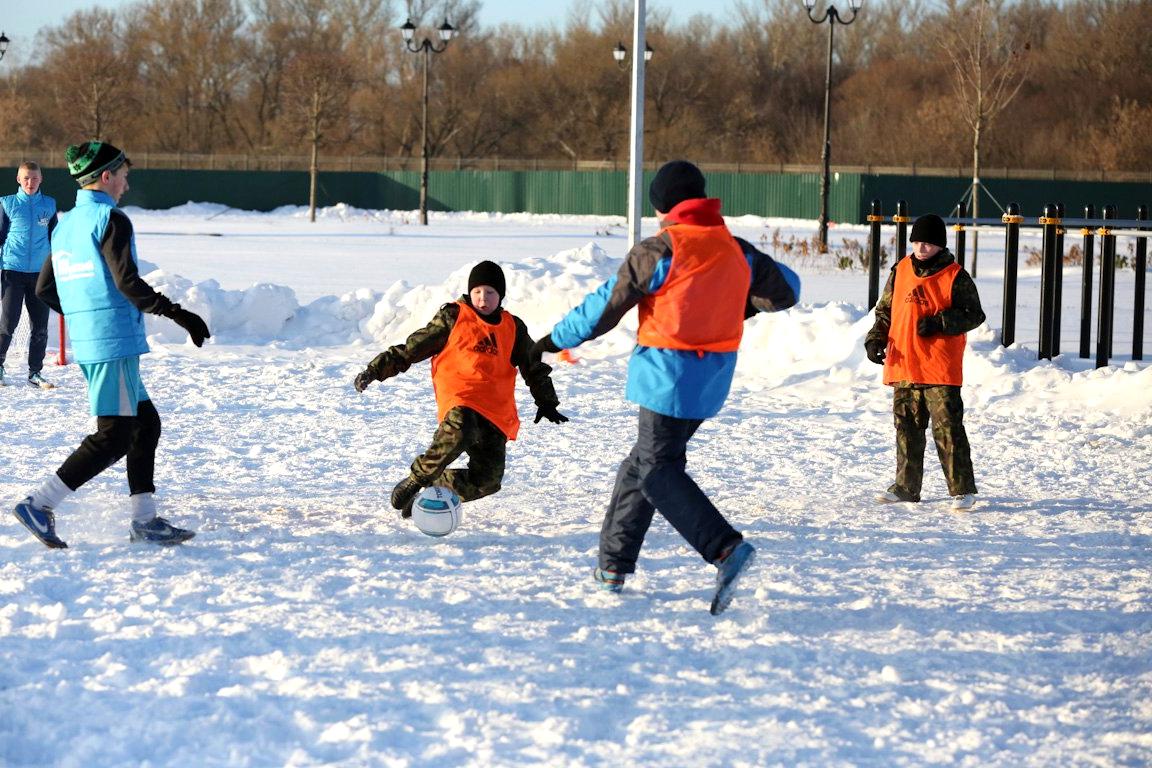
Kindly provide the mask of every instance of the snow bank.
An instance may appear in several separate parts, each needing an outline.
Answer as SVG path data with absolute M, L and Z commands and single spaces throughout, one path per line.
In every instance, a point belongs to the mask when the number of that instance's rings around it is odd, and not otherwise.
M 267 345 L 290 349 L 359 344 L 381 348 L 402 342 L 409 334 L 425 325 L 441 305 L 465 294 L 470 264 L 456 269 L 439 285 L 412 285 L 399 280 L 381 292 L 366 287 L 337 297 L 328 295 L 301 307 L 292 288 L 263 282 L 242 290 L 223 290 L 215 280 L 195 283 L 141 262 L 146 279 L 167 296 L 205 317 L 213 332 L 212 344 Z M 754 390 L 803 386 L 806 396 L 827 400 L 886 397 L 878 368 L 865 359 L 862 342 L 873 321 L 871 313 L 847 302 L 800 304 L 787 312 L 760 315 L 747 323 L 736 383 Z M 986 324 L 971 333 L 966 358 L 967 403 L 985 406 L 1026 392 L 1035 395 L 1034 403 L 1063 410 L 1095 411 L 1135 416 L 1152 412 L 1152 368 L 1137 362 L 1095 370 L 1091 362 L 1065 354 L 1051 361 L 1037 361 L 1035 352 L 1016 345 L 1006 349 L 998 344 L 998 334 Z M 621 262 L 592 241 L 585 245 L 546 256 L 502 264 L 508 283 L 507 306 L 525 321 L 535 337 L 544 334 L 574 306 L 616 272 Z M 591 362 L 627 356 L 635 342 L 636 316 L 633 312 L 617 329 L 580 349 L 580 359 Z M 153 340 L 162 344 L 185 343 L 185 333 L 168 320 L 149 316 L 148 327 Z M 338 206 L 324 211 L 327 216 L 360 216 L 356 209 Z M 190 206 L 190 216 L 203 218 L 205 205 Z

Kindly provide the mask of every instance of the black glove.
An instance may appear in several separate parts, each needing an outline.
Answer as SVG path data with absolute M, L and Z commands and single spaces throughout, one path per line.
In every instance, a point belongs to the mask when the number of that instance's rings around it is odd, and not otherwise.
M 166 315 L 184 329 L 189 335 L 195 346 L 201 347 L 206 339 L 210 338 L 211 334 L 206 324 L 201 317 L 194 313 L 184 309 L 176 303 Z
M 865 343 L 866 354 L 869 360 L 874 363 L 880 365 L 884 363 L 886 356 L 886 340 L 874 339 L 868 339 Z
M 353 383 L 354 387 L 357 392 L 362 393 L 368 386 L 371 382 L 378 380 L 377 377 L 373 371 L 369 369 L 365 369 L 365 370 L 357 374 Z
M 550 333 L 535 342 L 531 348 L 529 354 L 530 361 L 534 364 L 538 363 L 542 359 L 542 355 L 546 352 L 556 354 L 562 349 L 553 342 Z
M 557 424 L 569 421 L 569 418 L 558 412 L 557 406 L 551 405 L 539 406 L 533 423 L 539 423 L 542 419 L 546 419 L 551 422 Z
M 918 335 L 924 337 L 936 335 L 943 333 L 943 322 L 939 314 L 922 318 L 917 323 L 917 331 Z

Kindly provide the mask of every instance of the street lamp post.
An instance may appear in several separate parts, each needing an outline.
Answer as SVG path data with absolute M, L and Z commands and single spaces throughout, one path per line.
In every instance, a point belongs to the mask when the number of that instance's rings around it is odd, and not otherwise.
M 2 60 L 7 50 L 10 41 L 2 31 L 0 31 L 0 60 Z
M 645 41 L 644 48 L 643 62 L 634 62 L 641 70 L 639 74 L 634 73 L 633 85 L 632 114 L 630 122 L 629 198 L 627 215 L 629 236 L 628 245 L 629 249 L 640 241 L 641 229 L 642 204 L 643 152 L 643 72 L 647 64 L 652 58 L 654 51 Z M 625 71 L 628 67 L 627 59 L 629 50 L 619 41 L 613 51 L 613 57 L 620 69 Z M 642 19 L 642 11 L 636 16 Z M 642 4 L 644 0 L 636 0 Z
M 628 207 L 629 250 L 640 240 L 642 211 L 644 90 L 646 63 L 652 56 L 652 48 L 646 44 L 646 15 L 645 0 L 634 0 L 634 23 L 632 43 L 632 52 L 645 51 L 643 56 L 634 55 L 632 65 L 630 140 L 630 159 Z M 612 54 L 623 70 L 628 50 L 619 42 Z
M 822 16 L 818 18 L 813 14 L 817 0 L 803 0 L 809 19 L 818 24 L 827 21 L 829 25 L 826 77 L 824 100 L 824 140 L 822 153 L 821 204 L 819 224 L 819 243 L 826 252 L 828 244 L 829 200 L 830 178 L 830 111 L 834 29 L 836 23 L 847 25 L 853 23 L 862 5 L 863 0 L 848 0 L 852 15 L 846 19 L 841 18 L 835 6 L 829 2 Z
M 421 141 L 421 176 L 419 196 L 420 216 L 421 224 L 426 226 L 428 222 L 427 206 L 428 172 L 429 155 L 427 126 L 428 118 L 428 84 L 429 62 L 431 54 L 444 52 L 457 30 L 450 25 L 446 19 L 438 29 L 439 38 L 443 42 L 438 47 L 427 37 L 417 44 L 414 40 L 416 28 L 409 19 L 400 28 L 408 51 L 423 54 L 422 134 Z

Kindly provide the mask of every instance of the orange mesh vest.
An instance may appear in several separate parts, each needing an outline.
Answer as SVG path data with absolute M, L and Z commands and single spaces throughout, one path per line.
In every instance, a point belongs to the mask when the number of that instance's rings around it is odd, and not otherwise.
M 678 224 L 660 231 L 671 238 L 672 254 L 670 270 L 660 290 L 641 299 L 639 306 L 638 343 L 644 346 L 667 349 L 722 352 L 737 351 L 742 336 L 746 299 L 751 281 L 751 270 L 743 251 L 725 227 Z
M 961 268 L 955 262 L 932 275 L 921 278 L 915 274 L 912 263 L 914 256 L 909 256 L 901 260 L 896 269 L 892 299 L 888 350 L 884 366 L 884 384 L 904 382 L 932 385 L 962 385 L 962 364 L 967 334 L 922 337 L 917 334 L 917 322 L 922 318 L 938 314 L 951 306 L 952 285 Z
M 460 311 L 443 350 L 432 358 L 432 378 L 438 409 L 438 418 L 441 422 L 451 408 L 459 406 L 467 407 L 481 414 L 503 432 L 510 441 L 518 435 L 519 421 L 515 397 L 516 368 L 511 364 L 511 355 L 516 336 L 515 318 L 503 311 L 500 324 L 486 323 L 471 306 L 460 299 Z

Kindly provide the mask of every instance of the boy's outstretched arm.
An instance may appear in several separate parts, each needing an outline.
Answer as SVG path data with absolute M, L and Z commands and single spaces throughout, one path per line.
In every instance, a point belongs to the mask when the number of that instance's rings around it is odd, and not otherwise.
M 430 358 L 442 350 L 456 321 L 459 311 L 459 304 L 453 303 L 442 305 L 434 317 L 425 327 L 412 333 L 402 345 L 394 345 L 376 356 L 354 379 L 353 385 L 357 392 L 363 392 L 371 382 L 385 380 L 406 371 L 414 364 Z

